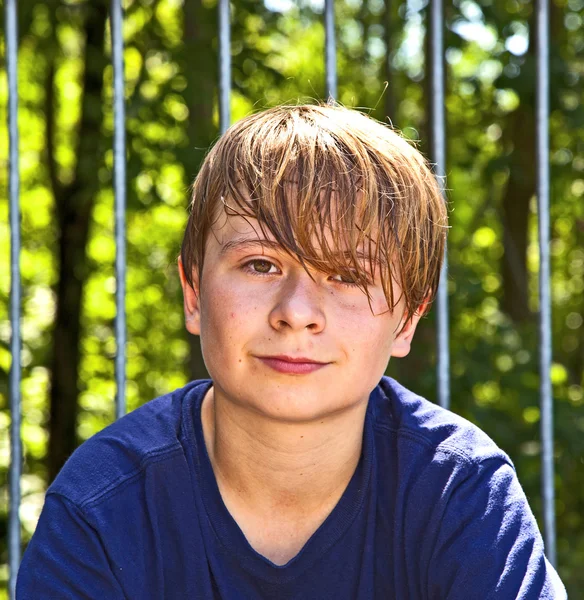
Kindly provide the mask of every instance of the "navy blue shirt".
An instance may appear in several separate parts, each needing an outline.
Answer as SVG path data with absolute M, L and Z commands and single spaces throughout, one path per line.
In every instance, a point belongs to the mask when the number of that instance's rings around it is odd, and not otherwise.
M 362 454 L 356 470 L 338 504 L 297 555 L 284 566 L 277 566 L 253 550 L 222 501 L 204 442 L 201 420 L 201 401 L 212 382 L 199 380 L 142 406 L 85 442 L 71 457 L 49 489 L 36 531 L 25 553 L 17 581 L 18 600 L 85 598 L 104 600 L 124 599 L 340 599 L 459 600 L 567 598 L 562 583 L 544 556 L 542 539 L 510 460 L 478 427 L 410 392 L 393 380 L 385 377 L 371 395 L 366 415 Z

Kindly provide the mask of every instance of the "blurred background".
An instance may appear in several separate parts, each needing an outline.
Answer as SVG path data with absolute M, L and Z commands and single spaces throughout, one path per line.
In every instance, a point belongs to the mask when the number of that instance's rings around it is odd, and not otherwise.
M 22 330 L 24 467 L 21 514 L 25 544 L 34 530 L 46 488 L 76 446 L 114 420 L 115 301 L 112 170 L 113 102 L 108 0 L 19 0 L 19 99 L 23 304 Z M 452 409 L 478 424 L 512 457 L 536 517 L 541 518 L 537 314 L 537 249 L 535 202 L 535 109 L 534 2 L 530 0 L 456 0 L 446 2 L 447 141 L 447 183 L 452 228 L 449 235 Z M 128 163 L 127 398 L 129 410 L 192 379 L 206 376 L 197 338 L 189 338 L 183 328 L 182 302 L 176 262 L 187 217 L 189 187 L 209 146 L 218 136 L 217 13 L 215 0 L 124 0 L 124 21 Z M 584 128 L 584 0 L 551 0 L 551 103 L 553 364 L 552 376 L 555 405 L 556 503 L 559 571 L 572 598 L 584 598 Z M 418 0 L 336 0 L 339 101 L 392 123 L 428 152 L 427 1 Z M 233 120 L 275 103 L 325 100 L 323 0 L 232 0 Z M 8 375 L 10 366 L 8 309 L 9 277 L 7 79 L 1 64 L 0 91 L 0 598 L 5 597 L 9 446 Z M 410 357 L 391 362 L 388 373 L 427 398 L 436 400 L 435 313 L 421 321 Z M 1 53 L 5 55 L 3 22 Z

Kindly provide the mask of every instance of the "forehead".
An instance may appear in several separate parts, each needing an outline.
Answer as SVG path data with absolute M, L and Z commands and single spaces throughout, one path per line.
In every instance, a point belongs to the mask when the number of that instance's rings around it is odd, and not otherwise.
M 276 242 L 275 237 L 268 231 L 263 233 L 259 222 L 256 218 L 239 215 L 228 214 L 223 206 L 219 208 L 218 214 L 211 227 L 210 232 L 209 241 L 214 243 L 221 248 L 227 243 L 239 239 L 262 240 L 266 239 Z
M 371 214 L 371 204 L 365 198 L 363 192 L 356 188 L 349 193 L 340 194 L 336 192 L 334 182 L 320 186 L 320 190 L 302 188 L 294 177 L 289 177 L 268 194 L 265 189 L 258 194 L 251 192 L 241 182 L 228 194 L 217 199 L 213 210 L 214 216 L 210 229 L 220 239 L 243 232 L 253 234 L 264 239 L 278 239 L 287 238 L 291 243 L 293 238 L 301 241 L 307 232 L 313 232 L 315 237 L 351 243 L 362 232 L 368 231 L 370 238 L 378 228 Z
M 256 217 L 241 215 L 229 214 L 222 206 L 210 230 L 206 246 L 208 250 L 212 248 L 220 257 L 231 251 L 250 249 L 257 244 L 290 254 L 294 254 L 294 248 L 286 247 L 266 226 L 261 224 Z M 321 246 L 325 243 L 328 250 L 338 254 L 346 254 L 351 248 L 336 237 L 330 226 L 324 226 L 321 235 L 313 235 L 312 246 L 317 251 L 322 250 Z M 376 243 L 371 239 L 369 244 L 361 243 L 354 249 L 359 256 L 369 255 Z

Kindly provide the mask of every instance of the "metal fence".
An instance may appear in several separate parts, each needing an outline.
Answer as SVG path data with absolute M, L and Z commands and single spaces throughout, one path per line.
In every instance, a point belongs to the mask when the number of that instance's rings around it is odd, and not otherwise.
M 542 463 L 541 470 L 545 545 L 548 558 L 556 565 L 552 400 L 551 377 L 551 314 L 549 236 L 550 225 L 549 210 L 550 181 L 549 164 L 549 0 L 537 0 L 536 11 L 537 76 L 536 81 L 537 187 L 539 250 L 539 332 Z M 8 545 L 9 551 L 9 594 L 13 599 L 21 547 L 19 511 L 22 464 L 21 413 L 21 344 L 20 323 L 21 303 L 19 261 L 21 245 L 20 228 L 18 151 L 19 143 L 17 120 L 18 112 L 17 67 L 18 42 L 17 21 L 17 0 L 5 0 L 6 67 L 8 79 L 9 180 L 11 285 L 10 294 L 11 350 L 12 358 L 9 385 L 11 420 L 11 454 L 9 492 L 10 496 Z M 126 207 L 126 167 L 123 42 L 122 32 L 123 16 L 121 0 L 111 0 L 112 59 L 114 72 L 114 177 L 116 258 L 115 262 L 117 315 L 115 329 L 117 349 L 115 362 L 116 372 L 116 418 L 126 413 L 125 397 L 126 329 L 125 307 L 126 269 L 125 221 Z M 430 5 L 429 34 L 429 65 L 431 88 L 431 157 L 436 166 L 436 175 L 442 178 L 446 172 L 446 142 L 444 67 L 444 8 L 442 0 L 431 0 Z M 448 307 L 447 288 L 447 262 L 445 258 L 437 299 L 437 340 L 438 348 L 437 375 L 439 404 L 448 408 L 450 403 Z M 230 101 L 231 75 L 229 0 L 218 0 L 219 40 L 219 109 L 221 134 L 230 125 Z M 333 0 L 325 0 L 324 20 L 325 42 L 326 88 L 328 95 L 337 98 L 336 44 Z

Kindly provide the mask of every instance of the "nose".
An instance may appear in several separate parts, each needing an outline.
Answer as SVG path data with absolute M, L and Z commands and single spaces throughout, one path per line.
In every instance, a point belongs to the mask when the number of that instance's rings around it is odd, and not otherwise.
M 280 289 L 274 308 L 270 311 L 269 320 L 270 324 L 275 330 L 280 331 L 287 329 L 294 331 L 308 329 L 313 333 L 317 333 L 323 330 L 326 324 L 325 315 L 322 304 L 322 293 L 317 282 L 311 279 L 307 272 L 302 272 L 290 276 Z

